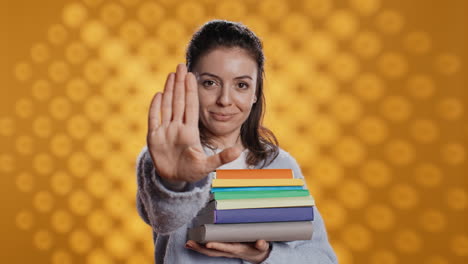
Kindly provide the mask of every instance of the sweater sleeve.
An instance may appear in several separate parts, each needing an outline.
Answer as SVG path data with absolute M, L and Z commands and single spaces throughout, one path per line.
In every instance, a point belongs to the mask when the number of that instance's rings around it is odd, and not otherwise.
M 284 242 L 271 242 L 271 251 L 267 259 L 262 262 L 262 264 L 302 263 L 315 264 L 338 264 L 336 256 L 329 242 L 324 222 L 316 206 L 314 206 L 313 234 L 311 240 Z M 300 168 L 295 159 L 285 151 L 281 151 L 279 157 L 278 168 L 292 168 L 296 178 L 304 178 Z
M 136 170 L 137 178 L 137 191 L 136 204 L 137 210 L 142 220 L 152 227 L 155 232 L 161 234 L 169 234 L 175 231 L 179 228 L 191 222 L 201 208 L 208 202 L 211 179 L 211 175 L 195 183 L 189 183 L 181 190 L 176 191 L 163 183 L 156 171 L 152 160 L 146 147 L 144 147 L 137 159 L 137 166 Z

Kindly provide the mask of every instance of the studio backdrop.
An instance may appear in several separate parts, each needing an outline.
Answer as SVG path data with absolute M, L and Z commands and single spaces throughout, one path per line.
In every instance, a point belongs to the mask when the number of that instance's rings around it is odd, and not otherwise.
M 44 0 L 40 1 L 2 0 L 0 8 L 0 61 L 0 160 L 2 263 L 102 264 L 113 263 L 141 264 L 154 262 L 151 228 L 138 217 L 135 205 L 136 188 L 135 159 L 145 143 L 148 108 L 152 96 L 163 88 L 167 74 L 185 60 L 185 48 L 192 34 L 204 23 L 215 18 L 241 22 L 250 28 L 262 39 L 266 56 L 265 81 L 267 107 L 264 123 L 277 135 L 281 147 L 296 157 L 325 221 L 331 243 L 341 264 L 395 264 L 399 263 L 454 264 L 466 263 L 468 256 L 467 205 L 467 146 L 468 124 L 467 112 L 468 2 L 463 0 L 289 0 L 243 0 L 235 1 L 199 0 Z

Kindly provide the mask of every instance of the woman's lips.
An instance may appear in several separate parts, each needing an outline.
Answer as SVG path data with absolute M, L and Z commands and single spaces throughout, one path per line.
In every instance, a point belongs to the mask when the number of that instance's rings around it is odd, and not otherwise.
M 227 121 L 231 119 L 236 114 L 225 114 L 210 112 L 210 113 L 213 118 L 214 119 L 218 121 Z

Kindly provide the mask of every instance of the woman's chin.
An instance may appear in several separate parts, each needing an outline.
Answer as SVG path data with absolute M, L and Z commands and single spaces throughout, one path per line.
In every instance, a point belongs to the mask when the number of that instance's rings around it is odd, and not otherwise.
M 212 134 L 215 136 L 224 136 L 235 132 L 240 130 L 240 127 L 233 127 L 232 124 L 228 124 L 223 122 L 218 124 L 213 124 L 207 127 L 207 128 L 210 132 Z

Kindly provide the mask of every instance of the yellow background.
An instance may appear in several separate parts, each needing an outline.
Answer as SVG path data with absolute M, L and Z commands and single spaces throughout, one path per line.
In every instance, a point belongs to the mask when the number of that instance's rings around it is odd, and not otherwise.
M 46 1 L 6 0 L 0 6 L 1 47 L 0 146 L 2 263 L 153 263 L 153 248 L 150 229 L 136 216 L 134 160 L 145 142 L 147 106 L 153 94 L 161 90 L 166 75 L 184 60 L 184 51 L 188 40 L 197 27 L 213 17 L 240 21 L 252 28 L 263 40 L 267 59 L 266 66 L 267 125 L 276 133 L 282 147 L 297 158 L 327 225 L 330 240 L 342 264 L 361 263 L 414 263 L 443 264 L 466 263 L 468 252 L 466 175 L 467 171 L 466 137 L 468 130 L 466 111 L 468 2 L 463 0 L 408 1 L 358 0 L 233 1 L 107 0 Z

